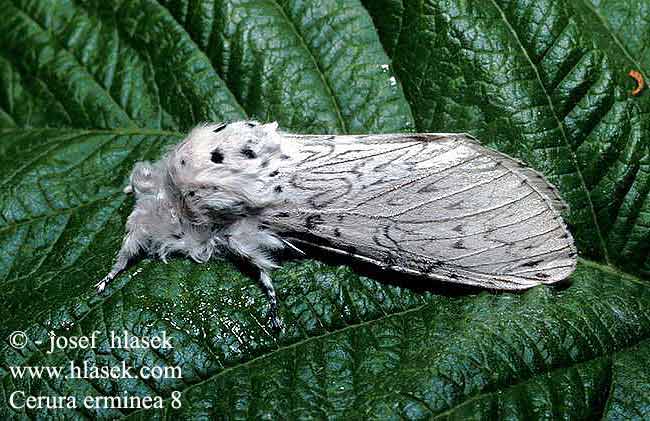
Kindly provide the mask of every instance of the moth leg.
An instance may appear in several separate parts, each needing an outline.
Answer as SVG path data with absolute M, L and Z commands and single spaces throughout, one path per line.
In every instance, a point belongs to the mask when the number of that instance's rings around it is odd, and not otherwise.
M 271 322 L 271 326 L 274 330 L 279 331 L 284 330 L 284 326 L 278 314 L 278 305 L 274 286 L 273 286 L 271 277 L 266 270 L 260 268 L 260 281 L 264 290 L 264 291 L 268 298 L 270 307 L 269 310 L 269 317 Z
M 117 258 L 111 270 L 104 278 L 97 282 L 94 286 L 96 289 L 98 294 L 102 292 L 111 281 L 120 273 L 125 270 L 130 260 L 138 254 L 140 248 L 139 244 L 140 244 L 139 238 L 130 231 L 124 238 L 121 249 L 118 253 Z
M 268 271 L 278 267 L 269 255 L 270 251 L 282 249 L 285 245 L 279 238 L 270 233 L 260 230 L 258 221 L 254 218 L 238 220 L 230 226 L 224 236 L 227 248 L 235 255 L 259 271 L 259 277 L 261 285 L 268 298 L 270 307 L 269 311 L 270 323 L 274 330 L 282 330 L 282 324 L 278 312 L 278 303 L 274 286 Z

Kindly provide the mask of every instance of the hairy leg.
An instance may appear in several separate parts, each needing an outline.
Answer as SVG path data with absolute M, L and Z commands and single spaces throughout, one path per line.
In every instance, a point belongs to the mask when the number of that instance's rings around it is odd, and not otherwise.
M 118 253 L 116 261 L 111 270 L 106 276 L 94 285 L 98 293 L 101 293 L 112 280 L 127 267 L 128 262 L 139 252 L 139 240 L 133 233 L 127 233 L 123 241 L 121 249 Z
M 278 314 L 278 303 L 274 287 L 269 272 L 270 270 L 278 267 L 269 255 L 270 251 L 283 249 L 285 245 L 282 240 L 274 235 L 259 228 L 260 224 L 255 218 L 246 218 L 238 221 L 232 224 L 224 235 L 228 248 L 231 252 L 256 268 L 259 272 L 259 277 L 261 285 L 269 300 L 270 307 L 269 311 L 270 323 L 274 330 L 281 330 L 283 326 L 280 318 Z
M 269 316 L 271 323 L 272 328 L 275 330 L 283 330 L 284 328 L 283 324 L 278 314 L 278 307 L 276 295 L 274 287 L 271 278 L 268 273 L 264 270 L 260 270 L 260 281 L 265 292 L 268 298 L 270 307 L 269 312 Z

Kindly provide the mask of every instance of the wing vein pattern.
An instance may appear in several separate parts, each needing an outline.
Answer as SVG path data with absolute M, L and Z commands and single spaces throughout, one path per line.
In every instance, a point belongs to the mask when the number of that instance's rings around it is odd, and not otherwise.
M 513 158 L 486 148 L 467 134 L 398 134 L 394 135 L 338 136 L 284 135 L 289 152 L 288 163 L 276 180 L 282 184 L 283 204 L 265 211 L 262 216 L 264 223 L 296 242 L 350 257 L 385 268 L 427 279 L 499 289 L 525 289 L 543 283 L 554 283 L 567 278 L 576 266 L 576 248 L 561 215 L 566 206 L 555 189 L 542 175 Z

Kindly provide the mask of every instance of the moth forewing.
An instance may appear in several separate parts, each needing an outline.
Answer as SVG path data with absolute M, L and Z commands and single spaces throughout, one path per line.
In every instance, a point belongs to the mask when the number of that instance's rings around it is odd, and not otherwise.
M 263 220 L 283 236 L 295 237 L 296 241 L 386 268 L 425 278 L 497 289 L 524 289 L 543 283 L 554 283 L 567 278 L 575 268 L 576 252 L 572 238 L 560 214 L 565 206 L 554 187 L 538 173 L 506 155 L 489 150 L 466 134 L 432 133 L 358 136 L 287 136 L 285 141 L 292 142 L 295 152 L 281 179 L 287 204 L 263 212 Z

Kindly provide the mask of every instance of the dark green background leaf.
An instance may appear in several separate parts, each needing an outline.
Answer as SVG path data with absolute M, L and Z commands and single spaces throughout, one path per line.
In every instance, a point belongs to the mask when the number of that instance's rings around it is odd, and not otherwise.
M 0 344 L 0 418 L 111 418 L 127 415 L 134 419 L 223 417 L 448 418 L 647 418 L 650 414 L 650 291 L 647 279 L 650 269 L 650 137 L 648 92 L 632 98 L 631 68 L 648 75 L 649 3 L 645 1 L 459 1 L 344 0 L 308 1 L 270 0 L 194 1 L 0 0 L 5 16 L 0 22 L 0 158 L 3 169 L 0 193 L 0 267 L 2 339 L 17 329 L 26 331 L 31 342 L 21 352 Z M 582 257 L 569 287 L 539 287 L 522 294 L 437 290 L 423 284 L 411 289 L 395 279 L 382 282 L 358 275 L 348 268 L 310 261 L 289 263 L 274 274 L 287 331 L 273 336 L 266 323 L 266 300 L 256 283 L 226 262 L 216 260 L 203 266 L 178 258 L 166 265 L 149 259 L 139 263 L 98 297 L 91 285 L 109 270 L 133 202 L 120 191 L 135 160 L 155 159 L 198 121 L 243 119 L 276 120 L 287 130 L 318 133 L 425 131 L 468 131 L 490 146 L 523 159 L 555 181 L 572 208 L 568 218 Z M 12 378 L 8 366 L 79 363 L 86 359 L 102 364 L 181 365 L 184 378 L 160 380 L 24 380 Z M 167 398 L 164 411 L 101 409 L 14 410 L 7 398 L 16 389 L 35 395 L 160 395 Z M 98 349 L 45 354 L 47 334 L 75 335 L 124 330 L 143 336 L 167 331 L 176 347 L 172 350 L 111 351 L 104 337 Z M 173 390 L 183 391 L 182 409 L 172 410 L 169 397 Z

